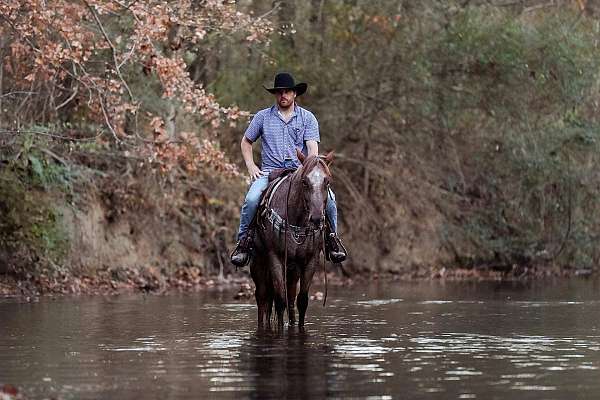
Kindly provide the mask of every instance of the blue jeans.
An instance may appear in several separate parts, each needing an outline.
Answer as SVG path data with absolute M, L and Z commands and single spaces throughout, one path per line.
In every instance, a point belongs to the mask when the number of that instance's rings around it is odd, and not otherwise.
M 262 194 L 266 189 L 268 185 L 268 176 L 263 176 L 252 182 L 247 193 L 241 209 L 240 224 L 238 235 L 238 240 L 240 240 L 246 233 L 257 211 Z M 337 233 L 337 207 L 335 197 L 335 195 L 330 188 L 326 205 L 326 215 L 334 232 Z

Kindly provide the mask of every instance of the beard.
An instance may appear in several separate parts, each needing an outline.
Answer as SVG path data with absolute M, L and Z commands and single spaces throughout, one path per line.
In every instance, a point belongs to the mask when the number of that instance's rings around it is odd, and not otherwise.
M 289 110 L 294 104 L 294 100 L 293 98 L 289 99 L 286 99 L 282 98 L 277 101 L 280 110 L 285 111 Z

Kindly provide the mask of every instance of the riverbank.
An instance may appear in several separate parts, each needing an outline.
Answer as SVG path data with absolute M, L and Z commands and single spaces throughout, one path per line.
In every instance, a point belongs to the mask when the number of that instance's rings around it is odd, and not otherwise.
M 113 267 L 97 270 L 94 275 L 78 274 L 62 274 L 48 275 L 42 274 L 21 279 L 10 275 L 0 275 L 0 297 L 15 297 L 28 301 L 34 301 L 41 296 L 72 295 L 115 295 L 127 293 L 143 293 L 164 294 L 170 292 L 194 292 L 217 288 L 227 289 L 236 292 L 236 299 L 253 297 L 254 285 L 246 268 L 235 273 L 221 276 L 217 275 L 203 275 L 197 267 L 187 268 L 183 267 L 171 269 L 147 268 L 126 268 Z M 584 269 L 576 269 L 552 267 L 516 267 L 509 271 L 502 271 L 491 268 L 415 268 L 397 273 L 367 274 L 356 274 L 349 277 L 328 264 L 327 283 L 332 286 L 351 286 L 368 284 L 377 281 L 389 283 L 415 281 L 523 282 L 553 279 L 591 278 L 598 275 L 595 271 Z M 313 284 L 324 284 L 323 272 L 317 272 L 313 280 Z
M 33 300 L 40 296 L 70 294 L 80 295 L 115 294 L 127 292 L 162 293 L 169 291 L 195 291 L 218 286 L 240 288 L 243 297 L 251 284 L 247 270 L 237 271 L 228 261 L 239 218 L 239 209 L 246 186 L 241 178 L 230 179 L 200 172 L 194 175 L 158 173 L 134 162 L 123 153 L 121 158 L 109 159 L 105 155 L 74 151 L 69 155 L 71 167 L 65 168 L 46 158 L 46 171 L 36 172 L 30 163 L 25 168 L 14 165 L 0 171 L 0 255 L 0 295 Z M 391 210 L 409 207 L 413 212 L 402 212 L 398 224 L 368 225 L 375 233 L 366 235 L 352 217 L 351 206 L 340 203 L 340 231 L 350 253 L 342 271 L 328 265 L 330 285 L 351 285 L 356 282 L 425 280 L 520 281 L 588 276 L 598 272 L 592 259 L 566 262 L 557 259 L 564 247 L 552 252 L 537 251 L 538 257 L 518 257 L 518 262 L 500 252 L 483 254 L 469 237 L 456 236 L 454 246 L 447 243 L 449 229 L 470 219 L 469 208 L 461 207 L 440 208 L 435 205 L 454 204 L 452 200 L 442 196 L 441 186 L 423 186 L 414 178 L 419 172 L 406 170 L 401 181 L 406 187 L 404 193 L 422 193 L 418 196 L 407 197 L 384 209 Z

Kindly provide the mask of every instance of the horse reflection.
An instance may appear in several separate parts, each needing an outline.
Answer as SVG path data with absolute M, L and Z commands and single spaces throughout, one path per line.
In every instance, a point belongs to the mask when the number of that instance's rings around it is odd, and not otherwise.
M 326 398 L 328 391 L 328 378 L 327 373 L 330 369 L 331 348 L 323 343 L 316 343 L 306 332 L 289 330 L 283 335 L 267 331 L 259 330 L 244 346 L 247 351 L 242 354 L 242 365 L 249 365 L 252 385 L 251 398 L 261 399 L 274 398 Z

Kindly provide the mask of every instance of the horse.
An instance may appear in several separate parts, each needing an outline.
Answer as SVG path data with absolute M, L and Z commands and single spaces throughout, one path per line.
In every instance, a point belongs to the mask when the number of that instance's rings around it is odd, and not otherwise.
M 299 314 L 298 326 L 303 329 L 309 297 L 309 291 L 314 273 L 318 267 L 324 239 L 324 230 L 326 222 L 325 211 L 329 187 L 332 177 L 329 167 L 333 158 L 332 152 L 324 156 L 304 156 L 301 152 L 296 151 L 301 164 L 297 170 L 281 179 L 274 188 L 270 188 L 265 191 L 266 197 L 258 211 L 256 234 L 254 240 L 255 253 L 250 266 L 250 272 L 256 288 L 255 295 L 258 311 L 258 326 L 271 325 L 272 308 L 274 303 L 279 329 L 284 327 L 284 312 L 287 307 L 290 326 L 296 324 L 294 303 L 297 303 Z

